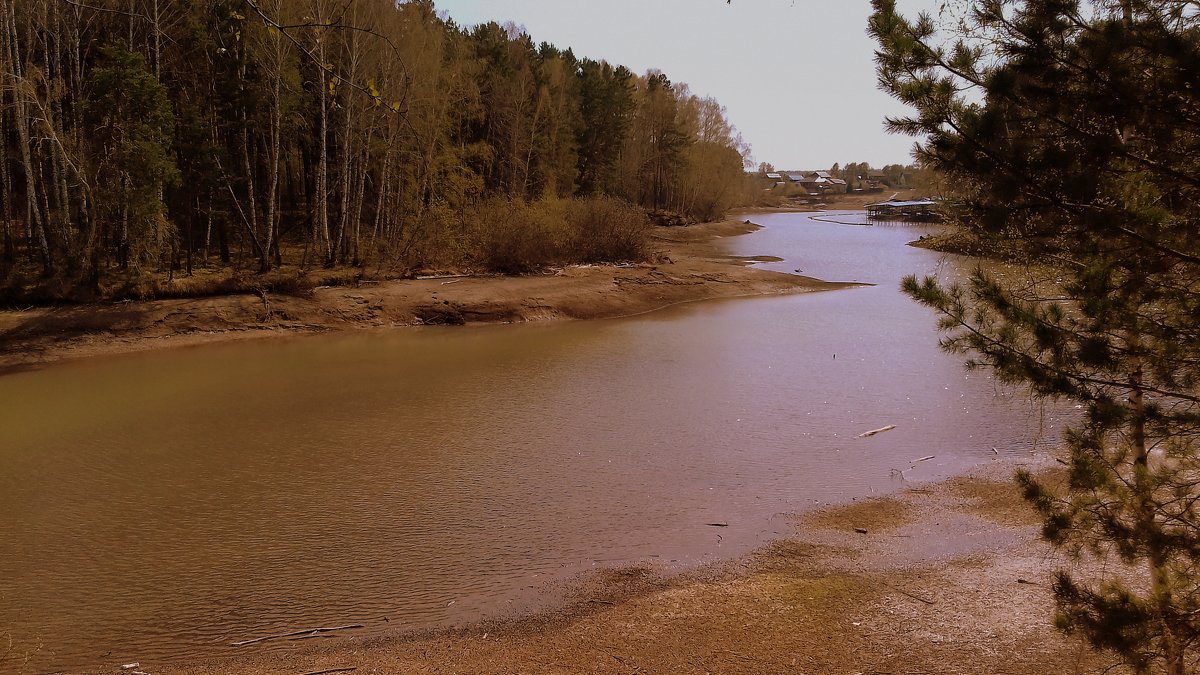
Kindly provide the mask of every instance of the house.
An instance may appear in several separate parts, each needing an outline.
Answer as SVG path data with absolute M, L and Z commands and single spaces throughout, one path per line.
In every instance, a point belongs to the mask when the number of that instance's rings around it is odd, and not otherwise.
M 818 196 L 824 193 L 829 185 L 822 179 L 804 175 L 793 174 L 788 176 L 796 184 L 804 189 L 809 196 Z
M 835 178 L 828 171 L 814 171 L 807 174 L 805 177 L 809 185 L 815 186 L 820 193 L 845 193 L 847 190 L 847 182 L 841 179 Z
M 766 178 L 777 182 L 782 181 L 782 177 L 781 174 L 772 172 L 765 175 Z

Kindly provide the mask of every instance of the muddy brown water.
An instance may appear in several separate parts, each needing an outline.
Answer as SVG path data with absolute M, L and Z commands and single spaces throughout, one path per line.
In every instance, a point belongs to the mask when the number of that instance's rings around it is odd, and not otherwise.
M 797 213 L 755 217 L 766 229 L 727 241 L 731 255 L 781 257 L 763 267 L 876 286 L 803 295 L 698 303 L 622 320 L 386 331 L 239 343 L 90 360 L 0 377 L 0 671 L 105 670 L 130 661 L 153 664 L 296 646 L 285 639 L 236 648 L 233 642 L 316 627 L 363 624 L 357 635 L 420 630 L 537 610 L 555 602 L 564 585 L 593 569 L 646 564 L 670 571 L 740 555 L 787 532 L 789 513 L 900 489 L 909 482 L 935 480 L 993 460 L 1042 452 L 1057 439 L 1060 420 L 938 351 L 931 313 L 901 296 L 896 285 L 907 272 L 961 275 L 969 262 L 906 246 L 929 226 L 865 227 L 814 221 Z M 868 438 L 857 435 L 892 424 L 896 429 Z

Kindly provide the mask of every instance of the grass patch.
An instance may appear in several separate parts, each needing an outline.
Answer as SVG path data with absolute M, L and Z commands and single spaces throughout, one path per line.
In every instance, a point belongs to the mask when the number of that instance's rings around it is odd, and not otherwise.
M 857 528 L 865 529 L 869 532 L 893 530 L 915 522 L 915 510 L 911 505 L 892 498 L 883 498 L 859 502 L 848 505 L 820 511 L 808 515 L 803 518 L 804 524 L 826 529 L 845 531 L 853 531 Z

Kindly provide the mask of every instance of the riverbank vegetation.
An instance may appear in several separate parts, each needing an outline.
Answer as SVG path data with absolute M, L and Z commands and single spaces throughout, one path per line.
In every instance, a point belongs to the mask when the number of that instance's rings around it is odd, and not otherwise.
M 1194 670 L 1200 630 L 1200 444 L 1200 185 L 1194 169 L 1200 154 L 1200 81 L 1200 18 L 1193 3 L 1169 0 L 1007 1 L 951 4 L 944 26 L 927 15 L 911 21 L 897 14 L 894 0 L 874 0 L 870 30 L 879 43 L 880 80 L 895 97 L 917 109 L 916 116 L 890 121 L 892 130 L 922 137 L 917 159 L 943 173 L 957 190 L 950 214 L 960 227 L 1050 270 L 1043 278 L 1008 280 L 978 271 L 965 286 L 942 287 L 935 279 L 907 279 L 906 292 L 940 312 L 947 350 L 970 354 L 971 365 L 991 368 L 1002 382 L 1027 386 L 1036 396 L 1079 401 L 1084 415 L 1065 435 L 1071 476 L 1064 489 L 1052 489 L 1026 472 L 1018 476 L 1027 498 L 1043 516 L 1045 539 L 1083 563 L 1060 571 L 1053 580 L 1060 628 L 1120 657 L 1138 673 L 1154 669 L 1175 675 Z M 947 34 L 963 36 L 951 45 L 939 41 Z
M 677 221 L 716 219 L 747 194 L 743 162 L 749 152 L 719 104 L 653 70 L 643 75 L 540 42 L 513 25 L 460 26 L 439 14 L 432 1 L 338 0 L 93 0 L 12 0 L 0 7 L 0 300 L 8 305 L 54 300 L 157 296 L 230 289 L 335 283 L 364 274 L 406 276 L 423 269 L 471 269 L 517 273 L 556 263 L 639 259 L 645 255 L 646 213 Z

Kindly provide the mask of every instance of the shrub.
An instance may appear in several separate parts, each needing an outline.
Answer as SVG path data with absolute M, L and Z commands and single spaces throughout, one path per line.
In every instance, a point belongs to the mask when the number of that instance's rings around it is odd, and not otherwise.
M 619 199 L 604 197 L 591 197 L 565 201 L 550 200 L 528 203 L 518 200 L 498 199 L 488 200 L 475 209 L 470 218 L 476 263 L 490 271 L 508 274 L 528 273 L 551 265 L 577 263 L 622 262 L 641 260 L 646 256 L 650 221 L 641 209 Z
M 507 274 L 527 273 L 562 261 L 565 236 L 560 207 L 554 202 L 541 202 L 532 205 L 518 200 L 496 198 L 486 201 L 475 210 L 472 226 L 478 262 L 491 271 Z
M 621 262 L 642 260 L 646 257 L 650 222 L 644 211 L 627 202 L 609 197 L 592 197 L 572 200 L 567 207 L 566 219 L 572 235 L 569 256 L 571 262 Z

